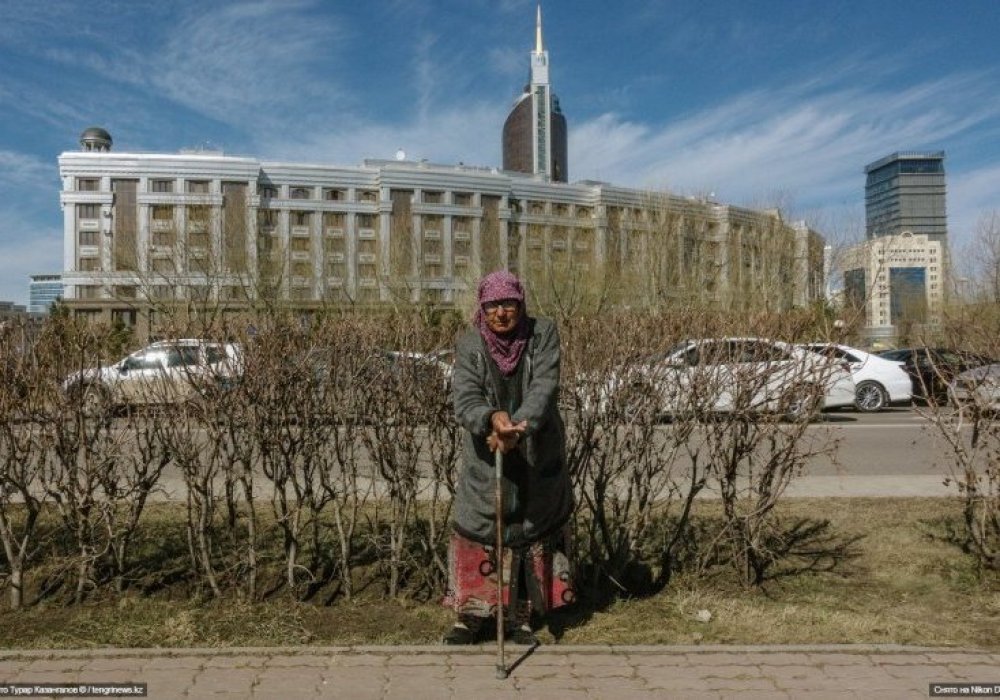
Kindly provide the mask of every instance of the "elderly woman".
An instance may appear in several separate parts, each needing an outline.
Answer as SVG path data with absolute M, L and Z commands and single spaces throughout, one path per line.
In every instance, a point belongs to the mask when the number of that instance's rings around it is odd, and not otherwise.
M 557 407 L 560 367 L 559 331 L 551 320 L 528 317 L 523 288 L 517 276 L 500 270 L 487 275 L 478 286 L 478 305 L 472 326 L 457 339 L 453 386 L 456 417 L 464 429 L 463 464 L 458 479 L 449 552 L 449 588 L 445 601 L 457 613 L 457 621 L 443 639 L 448 644 L 475 644 L 492 635 L 486 622 L 497 612 L 497 582 L 494 450 L 503 452 L 503 567 L 506 638 L 520 644 L 537 644 L 531 628 L 531 611 L 541 614 L 572 601 L 567 553 L 567 523 L 574 504 L 566 465 L 564 425 Z

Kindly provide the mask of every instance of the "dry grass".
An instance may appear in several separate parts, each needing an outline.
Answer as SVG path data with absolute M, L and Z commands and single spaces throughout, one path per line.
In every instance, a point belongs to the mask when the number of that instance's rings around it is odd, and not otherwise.
M 558 617 L 539 634 L 544 642 L 622 644 L 738 643 L 742 644 L 885 643 L 1000 648 L 1000 583 L 994 574 L 977 572 L 973 558 L 961 550 L 960 501 L 942 499 L 805 499 L 785 501 L 779 508 L 786 518 L 829 519 L 832 532 L 843 539 L 859 536 L 853 557 L 841 559 L 830 569 L 779 577 L 750 592 L 733 585 L 731 576 L 696 577 L 687 572 L 676 577 L 665 590 L 647 598 L 615 602 L 605 607 L 581 607 Z M 238 646 L 435 643 L 451 619 L 448 611 L 432 603 L 373 600 L 295 603 L 279 594 L 253 605 L 233 599 L 210 601 L 185 598 L 181 591 L 166 589 L 150 595 L 131 594 L 121 599 L 67 606 L 50 600 L 21 611 L 0 613 L 0 645 L 10 648 Z M 702 503 L 696 517 L 712 517 L 713 503 Z M 696 616 L 702 609 L 712 613 L 709 622 L 699 621 Z

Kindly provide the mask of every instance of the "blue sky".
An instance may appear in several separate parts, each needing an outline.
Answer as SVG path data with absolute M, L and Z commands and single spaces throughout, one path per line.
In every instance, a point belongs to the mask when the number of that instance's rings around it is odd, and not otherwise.
M 0 0 L 0 300 L 27 301 L 27 274 L 61 269 L 62 239 L 57 154 L 78 148 L 77 137 L 89 125 L 103 126 L 113 134 L 115 151 L 174 151 L 206 146 L 236 155 L 304 162 L 357 164 L 364 158 L 390 158 L 402 147 L 411 159 L 498 166 L 502 121 L 528 75 L 528 56 L 534 42 L 535 0 L 197 0 Z M 722 202 L 759 207 L 781 205 L 794 218 L 805 218 L 835 242 L 856 238 L 863 229 L 863 165 L 896 150 L 944 149 L 947 155 L 949 225 L 953 248 L 960 251 L 982 213 L 1000 207 L 1000 6 L 995 0 L 835 0 L 549 0 L 541 3 L 553 85 L 569 122 L 570 180 L 591 179 L 687 194 L 713 193 Z

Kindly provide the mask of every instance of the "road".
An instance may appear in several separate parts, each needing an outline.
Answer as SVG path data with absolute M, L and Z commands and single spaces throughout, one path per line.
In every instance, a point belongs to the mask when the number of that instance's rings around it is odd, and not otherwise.
M 856 476 L 873 476 L 944 475 L 950 462 L 948 452 L 938 430 L 915 410 L 908 408 L 893 408 L 874 414 L 867 414 L 850 411 L 837 411 L 824 414 L 814 429 L 830 429 L 840 440 L 836 465 L 828 460 L 818 460 L 810 465 L 808 473 L 818 476 L 842 474 Z
M 911 408 L 894 408 L 875 414 L 864 414 L 851 411 L 837 411 L 824 414 L 807 429 L 807 434 L 823 442 L 829 435 L 840 442 L 834 456 L 813 459 L 807 466 L 805 473 L 795 479 L 788 493 L 799 496 L 930 496 L 956 494 L 955 488 L 943 485 L 952 461 L 942 439 L 928 420 Z M 169 498 L 182 498 L 185 491 L 180 474 L 168 468 L 161 482 Z M 266 481 L 261 474 L 258 484 L 263 487 Z
M 806 439 L 813 438 L 820 444 L 832 437 L 839 444 L 833 455 L 813 458 L 807 465 L 804 473 L 795 479 L 789 491 L 794 496 L 928 496 L 957 494 L 955 487 L 944 484 L 954 460 L 936 427 L 916 409 L 896 408 L 873 414 L 864 414 L 851 411 L 835 411 L 823 414 L 807 428 Z M 158 499 L 183 500 L 186 490 L 182 475 L 176 467 L 169 466 L 161 478 Z M 421 455 L 421 471 L 430 475 L 430 463 L 426 455 Z M 266 489 L 267 481 L 261 473 L 256 479 L 258 487 Z M 679 462 L 674 473 L 681 474 L 687 470 Z M 666 437 L 670 427 L 664 426 L 661 434 Z M 359 450 L 359 457 L 365 459 L 363 450 Z M 203 432 L 200 440 L 208 438 Z

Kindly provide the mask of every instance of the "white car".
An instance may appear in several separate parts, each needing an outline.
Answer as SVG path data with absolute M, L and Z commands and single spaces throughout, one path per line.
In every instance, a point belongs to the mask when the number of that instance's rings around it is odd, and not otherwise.
M 970 406 L 983 411 L 1000 411 L 1000 363 L 994 363 L 967 370 L 959 374 L 949 383 L 948 392 L 951 402 L 958 407 Z
M 847 366 L 785 342 L 753 338 L 722 338 L 684 341 L 664 353 L 652 356 L 613 373 L 599 390 L 597 400 L 600 408 L 607 410 L 616 402 L 625 415 L 642 410 L 668 415 L 721 412 L 776 413 L 795 420 L 811 417 L 818 410 L 854 404 L 855 387 Z
M 858 411 L 865 412 L 879 411 L 894 403 L 907 403 L 911 401 L 912 385 L 911 378 L 900 362 L 889 360 L 846 345 L 827 343 L 812 343 L 805 346 L 809 350 L 848 364 L 856 386 L 854 406 Z
M 85 411 L 96 414 L 107 408 L 126 406 L 181 403 L 195 397 L 202 383 L 226 381 L 241 373 L 242 357 L 239 346 L 231 343 L 217 343 L 194 339 L 155 342 L 111 365 L 91 368 L 74 373 L 64 379 L 63 388 L 67 393 L 80 392 Z

